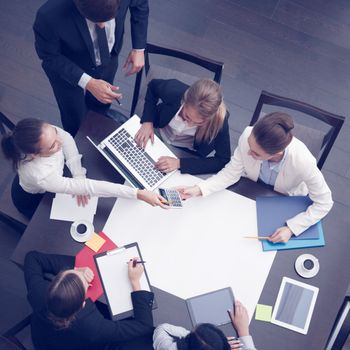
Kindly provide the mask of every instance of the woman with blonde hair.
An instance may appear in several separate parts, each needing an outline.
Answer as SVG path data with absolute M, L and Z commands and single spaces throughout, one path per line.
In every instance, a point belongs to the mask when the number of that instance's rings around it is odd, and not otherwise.
M 231 158 L 228 120 L 229 114 L 224 103 L 220 87 L 217 83 L 209 79 L 202 79 L 189 86 L 175 79 L 166 80 L 160 79 L 152 79 L 148 85 L 143 113 L 141 119 L 142 125 L 135 137 L 136 141 L 140 147 L 145 148 L 149 140 L 154 141 L 154 128 L 158 128 L 160 136 L 164 142 L 198 156 L 194 158 L 186 155 L 178 159 L 170 157 L 160 157 L 156 165 L 159 170 L 167 173 L 177 169 L 184 173 L 194 174 L 213 173 L 221 170 Z M 207 156 L 214 151 L 214 156 Z

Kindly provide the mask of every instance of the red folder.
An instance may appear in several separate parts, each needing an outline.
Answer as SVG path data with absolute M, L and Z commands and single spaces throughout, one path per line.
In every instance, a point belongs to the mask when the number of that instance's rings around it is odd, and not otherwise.
M 88 290 L 86 295 L 86 299 L 90 298 L 92 301 L 96 301 L 103 293 L 103 289 L 102 286 L 94 259 L 94 255 L 105 252 L 105 251 L 117 248 L 117 246 L 107 235 L 100 231 L 99 235 L 106 240 L 106 241 L 99 250 L 98 252 L 95 252 L 86 245 L 76 256 L 75 261 L 75 267 L 88 267 L 92 270 L 94 274 L 94 278 L 92 282 L 92 286 L 90 286 Z

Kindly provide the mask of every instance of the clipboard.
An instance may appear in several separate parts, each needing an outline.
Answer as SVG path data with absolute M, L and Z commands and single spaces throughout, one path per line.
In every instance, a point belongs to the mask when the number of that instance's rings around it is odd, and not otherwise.
M 107 301 L 108 306 L 112 320 L 119 320 L 134 316 L 133 315 L 133 309 L 131 297 L 132 288 L 128 276 L 128 267 L 127 262 L 134 257 L 138 257 L 142 261 L 142 256 L 138 244 L 134 242 L 121 247 L 117 248 L 95 255 L 94 258 L 98 272 Z M 141 289 L 152 292 L 152 290 L 146 270 L 145 266 L 143 263 L 144 272 L 140 280 Z M 157 308 L 155 301 L 153 303 L 153 309 Z

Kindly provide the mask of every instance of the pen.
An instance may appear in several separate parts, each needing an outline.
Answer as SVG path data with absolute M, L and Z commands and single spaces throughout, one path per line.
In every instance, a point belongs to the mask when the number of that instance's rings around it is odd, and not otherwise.
M 265 240 L 269 240 L 269 237 L 259 236 L 244 236 L 244 238 L 251 239 Z
M 119 99 L 117 98 L 115 98 L 115 99 L 120 106 L 122 105 Z
M 142 260 L 138 261 L 134 260 L 133 263 L 133 267 L 137 266 L 135 265 L 138 264 L 142 263 L 143 264 L 147 262 Z M 130 262 L 126 262 L 127 264 Z
M 231 309 L 230 311 L 228 308 L 227 313 L 230 319 L 232 327 L 235 329 L 233 330 L 236 330 L 234 326 L 233 319 L 232 320 Z M 235 337 L 231 337 L 241 346 L 239 348 L 241 349 L 243 345 L 241 341 L 239 341 L 241 340 Z
M 228 308 L 227 313 L 230 319 L 232 325 L 234 329 L 235 329 L 232 317 L 231 312 L 230 308 L 229 310 Z

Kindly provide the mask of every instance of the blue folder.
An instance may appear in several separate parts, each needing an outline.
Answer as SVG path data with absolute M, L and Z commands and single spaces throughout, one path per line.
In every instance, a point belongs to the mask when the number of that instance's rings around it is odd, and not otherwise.
M 313 203 L 309 197 L 305 196 L 275 196 L 271 197 L 257 197 L 256 200 L 258 231 L 258 235 L 266 237 L 274 233 L 277 228 L 285 226 L 287 220 L 304 211 Z M 292 236 L 291 240 L 318 239 L 319 237 L 319 227 L 316 223 L 298 236 Z
M 286 225 L 286 220 L 296 215 L 301 212 L 305 211 L 312 202 L 307 196 L 291 196 L 287 197 L 277 196 L 275 197 L 257 197 L 256 202 L 257 213 L 258 235 L 261 236 L 269 236 L 279 227 Z M 318 222 L 303 233 L 297 237 L 293 236 L 287 243 L 280 243 L 274 244 L 268 241 L 262 241 L 262 246 L 264 251 L 302 248 L 313 247 L 319 247 L 325 245 L 323 230 L 321 222 Z

